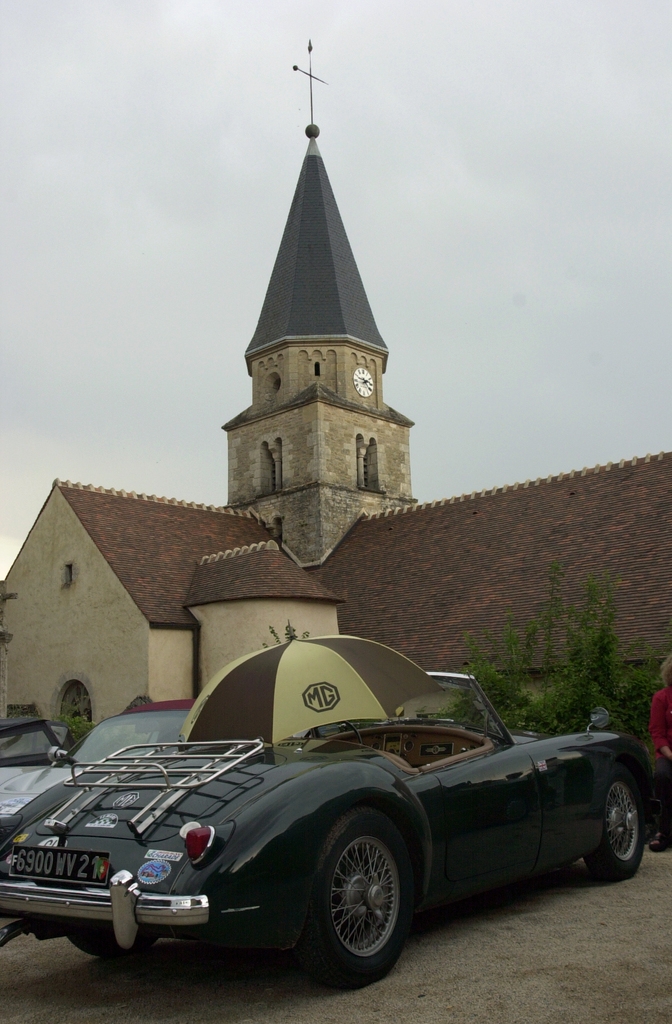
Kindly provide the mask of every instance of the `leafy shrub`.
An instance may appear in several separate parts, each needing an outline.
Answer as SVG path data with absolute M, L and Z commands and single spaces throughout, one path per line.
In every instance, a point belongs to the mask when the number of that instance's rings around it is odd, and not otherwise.
M 648 723 L 651 695 L 662 686 L 659 676 L 660 663 L 666 652 L 653 650 L 641 641 L 623 649 L 616 630 L 615 584 L 608 574 L 588 576 L 583 584 L 581 600 L 576 604 L 565 604 L 562 596 L 563 570 L 557 561 L 550 566 L 548 598 L 540 614 L 521 628 L 516 628 L 511 612 L 507 613 L 500 638 L 487 631 L 479 641 L 468 633 L 466 639 L 470 654 L 470 669 L 478 679 L 509 727 L 552 733 L 562 733 L 583 730 L 587 725 L 591 708 L 602 705 L 609 710 L 613 727 L 631 733 L 648 742 Z
M 76 708 L 72 706 L 62 705 L 59 721 L 67 725 L 73 737 L 76 743 L 93 728 L 96 724 L 80 714 Z

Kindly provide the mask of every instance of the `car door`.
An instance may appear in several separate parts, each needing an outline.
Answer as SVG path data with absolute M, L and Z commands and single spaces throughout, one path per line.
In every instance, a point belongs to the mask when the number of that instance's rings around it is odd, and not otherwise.
M 446 834 L 446 852 L 445 869 L 447 877 L 457 883 L 456 889 L 476 888 L 530 873 L 535 867 L 541 839 L 541 812 L 535 767 L 531 757 L 522 748 L 512 745 L 498 747 L 480 757 L 447 766 L 437 772 L 442 787 Z
M 546 740 L 528 745 L 537 773 L 543 819 L 543 836 L 537 870 L 552 868 L 582 856 L 598 845 L 601 836 L 603 802 L 612 762 L 609 749 L 590 748 L 591 737 L 587 734 Z

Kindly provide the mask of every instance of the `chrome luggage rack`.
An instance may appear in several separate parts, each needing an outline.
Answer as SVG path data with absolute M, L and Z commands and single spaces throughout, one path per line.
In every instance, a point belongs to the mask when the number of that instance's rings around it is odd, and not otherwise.
M 74 818 L 88 808 L 99 796 L 99 790 L 141 789 L 158 790 L 157 794 L 127 822 L 129 828 L 138 838 L 163 814 L 189 792 L 201 788 L 261 754 L 264 748 L 263 739 L 206 742 L 170 742 L 135 745 L 123 748 L 98 762 L 76 762 L 71 765 L 71 777 L 63 783 L 89 793 L 83 800 L 77 792 L 61 806 L 53 817 L 47 818 L 44 823 L 54 834 L 63 835 L 70 830 Z

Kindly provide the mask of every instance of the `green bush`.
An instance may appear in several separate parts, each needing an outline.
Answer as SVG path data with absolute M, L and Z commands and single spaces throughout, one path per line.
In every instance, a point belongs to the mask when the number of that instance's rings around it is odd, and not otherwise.
M 655 651 L 640 641 L 624 649 L 620 643 L 616 628 L 615 585 L 607 573 L 600 576 L 589 575 L 583 584 L 581 600 L 576 604 L 565 604 L 562 596 L 563 570 L 558 562 L 550 566 L 548 598 L 539 616 L 520 628 L 516 627 L 511 612 L 506 615 L 501 637 L 486 632 L 479 641 L 468 633 L 466 639 L 470 654 L 470 669 L 478 679 L 509 727 L 558 734 L 586 729 L 591 708 L 602 705 L 609 710 L 613 727 L 635 735 L 648 742 L 648 723 L 651 695 L 660 688 L 659 667 L 666 650 Z
M 93 728 L 95 724 L 80 714 L 75 707 L 69 707 L 63 706 L 58 720 L 67 725 L 73 737 L 76 743 Z

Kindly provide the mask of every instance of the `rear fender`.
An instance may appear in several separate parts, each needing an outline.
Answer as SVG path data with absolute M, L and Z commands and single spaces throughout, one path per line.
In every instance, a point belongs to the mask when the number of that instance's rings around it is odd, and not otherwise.
M 392 818 L 406 840 L 412 860 L 420 874 L 419 889 L 423 890 L 431 857 L 431 839 L 428 821 L 421 804 L 398 777 L 373 764 L 321 764 L 246 802 L 234 815 L 235 830 L 221 855 L 201 871 L 187 863 L 179 874 L 172 892 L 199 892 L 208 895 L 211 907 L 209 924 L 198 931 L 202 938 L 227 946 L 270 947 L 287 948 L 295 945 L 303 929 L 317 864 L 326 836 L 337 819 L 356 805 L 374 806 Z
M 643 800 L 647 822 L 652 822 L 654 819 L 654 811 L 652 806 L 653 790 L 652 780 L 651 776 L 642 765 L 641 760 L 631 754 L 623 753 L 616 760 L 631 772 L 636 782 Z

